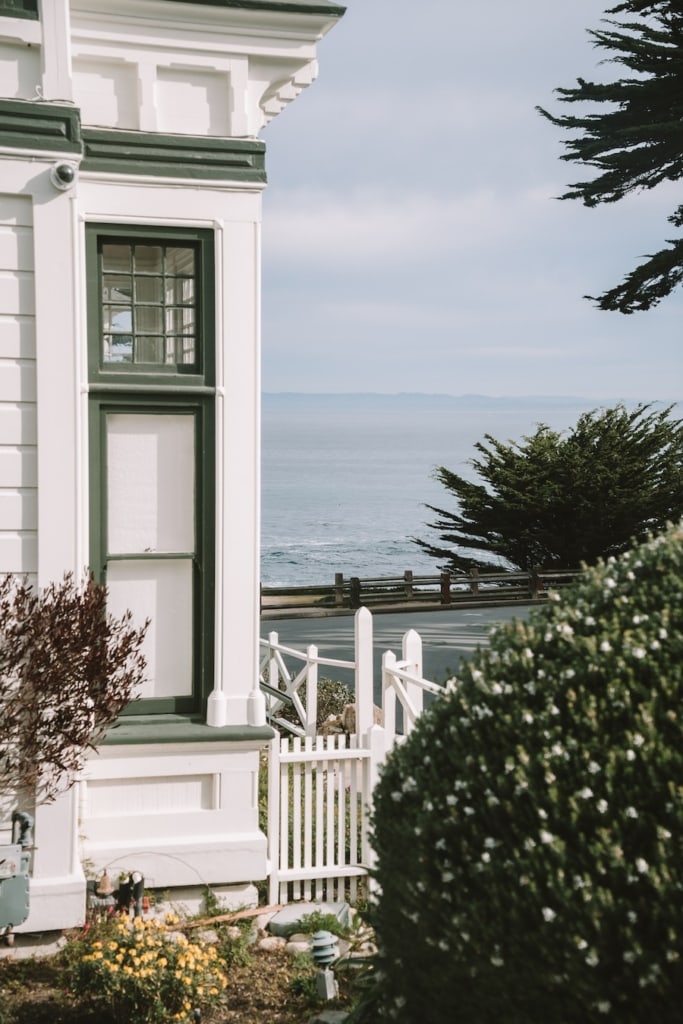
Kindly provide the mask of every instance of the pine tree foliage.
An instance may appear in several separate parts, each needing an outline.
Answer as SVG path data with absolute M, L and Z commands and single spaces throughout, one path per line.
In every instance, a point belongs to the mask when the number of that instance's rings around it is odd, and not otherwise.
M 683 516 L 683 420 L 671 419 L 672 406 L 657 410 L 643 403 L 630 411 L 622 405 L 583 414 L 572 429 L 562 434 L 540 423 L 534 434 L 506 444 L 488 435 L 474 446 L 480 456 L 469 462 L 483 482 L 473 482 L 441 466 L 435 476 L 457 501 L 457 511 L 426 505 L 439 518 L 429 526 L 439 533 L 439 545 L 416 539 L 416 543 L 439 561 L 441 567 L 457 573 L 473 568 L 498 569 L 503 565 L 522 571 L 543 568 L 573 569 L 625 551 L 633 543 Z
M 588 207 L 619 201 L 631 192 L 652 189 L 666 181 L 678 181 L 683 175 L 683 4 L 678 0 L 629 0 L 607 10 L 608 14 L 633 15 L 635 20 L 604 20 L 608 28 L 588 31 L 596 47 L 612 54 L 608 60 L 627 69 L 624 76 L 606 84 L 579 79 L 576 87 L 556 89 L 561 101 L 568 104 L 587 103 L 600 106 L 601 110 L 582 115 L 568 114 L 557 116 L 538 106 L 538 111 L 555 125 L 578 134 L 563 143 L 567 149 L 562 158 L 600 171 L 593 179 L 573 183 L 561 199 L 580 199 Z M 597 297 L 587 295 L 602 309 L 627 313 L 649 309 L 674 290 L 683 280 L 683 238 L 666 239 L 666 247 L 651 255 L 616 286 Z M 676 228 L 683 226 L 683 205 L 678 206 L 667 220 Z

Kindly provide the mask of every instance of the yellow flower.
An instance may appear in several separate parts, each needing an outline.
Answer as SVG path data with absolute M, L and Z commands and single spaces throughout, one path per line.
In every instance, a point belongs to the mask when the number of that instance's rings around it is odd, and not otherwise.
M 107 943 L 107 947 L 109 951 L 114 951 L 118 949 L 118 944 L 116 941 L 112 940 Z

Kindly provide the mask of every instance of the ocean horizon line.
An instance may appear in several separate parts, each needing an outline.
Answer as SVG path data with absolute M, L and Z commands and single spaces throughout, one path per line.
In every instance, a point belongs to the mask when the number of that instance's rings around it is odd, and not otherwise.
M 261 393 L 263 398 L 288 399 L 327 399 L 331 400 L 344 399 L 407 399 L 453 401 L 470 403 L 491 402 L 511 404 L 546 403 L 550 402 L 565 405 L 594 403 L 599 407 L 608 403 L 613 404 L 624 403 L 629 405 L 641 403 L 650 404 L 681 404 L 682 398 L 656 398 L 648 399 L 629 396 L 615 396 L 566 395 L 536 393 L 519 395 L 501 395 L 473 392 L 455 393 L 443 392 L 409 391 L 384 392 L 374 391 L 274 391 L 264 389 Z

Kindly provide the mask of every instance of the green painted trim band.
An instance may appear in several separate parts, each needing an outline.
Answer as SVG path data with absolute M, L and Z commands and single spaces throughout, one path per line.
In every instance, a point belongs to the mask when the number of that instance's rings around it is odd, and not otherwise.
M 275 737 L 275 731 L 269 726 L 258 727 L 240 726 L 210 727 L 201 721 L 172 715 L 160 715 L 158 716 L 142 716 L 138 719 L 124 718 L 108 731 L 100 742 L 102 746 L 157 744 L 170 744 L 196 742 L 207 743 L 239 742 L 261 746 Z
M 100 171 L 201 179 L 266 183 L 265 144 L 259 140 L 229 139 L 171 135 L 153 133 L 83 128 L 84 159 L 81 166 L 84 171 Z
M 329 0 L 167 0 L 167 2 L 178 2 L 208 6 L 228 8 L 239 8 L 249 10 L 258 10 L 302 14 L 317 14 L 335 17 L 342 17 L 347 8 Z
M 41 102 L 0 99 L 0 146 L 42 151 L 46 150 L 80 154 L 81 148 L 80 114 L 76 108 L 56 106 L 46 102 Z

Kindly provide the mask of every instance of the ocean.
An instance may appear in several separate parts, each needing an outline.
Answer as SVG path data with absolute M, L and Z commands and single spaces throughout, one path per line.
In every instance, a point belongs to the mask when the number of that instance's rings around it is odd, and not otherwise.
M 438 564 L 410 540 L 414 536 L 436 541 L 438 534 L 425 525 L 434 517 L 424 503 L 452 507 L 450 496 L 433 477 L 434 468 L 441 464 L 461 475 L 477 479 L 467 462 L 477 455 L 473 445 L 487 434 L 505 442 L 533 433 L 540 422 L 560 431 L 574 425 L 581 413 L 616 403 L 580 398 L 491 398 L 484 396 L 336 394 L 269 394 L 263 396 L 262 429 L 262 496 L 261 577 L 263 586 L 297 586 L 333 583 L 337 571 L 348 577 L 398 576 L 408 569 L 417 574 L 436 574 Z

